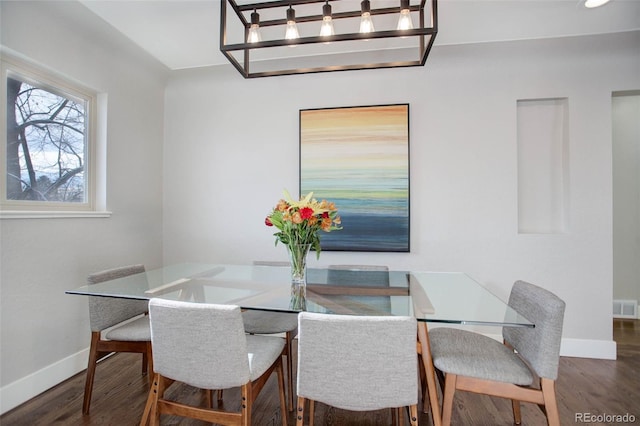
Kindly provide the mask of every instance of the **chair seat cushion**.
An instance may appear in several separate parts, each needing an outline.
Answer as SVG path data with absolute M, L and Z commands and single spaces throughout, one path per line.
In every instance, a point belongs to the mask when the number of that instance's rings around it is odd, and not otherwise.
M 243 312 L 242 315 L 244 324 L 245 332 L 255 334 L 269 334 L 280 333 L 295 330 L 298 325 L 298 321 L 297 314 L 281 313 L 263 311 L 249 310 Z
M 149 315 L 144 315 L 130 322 L 125 323 L 114 328 L 106 332 L 104 337 L 109 340 L 130 341 L 151 341 L 151 336 L 149 319 Z
M 444 372 L 458 375 L 522 385 L 531 385 L 534 378 L 529 368 L 518 355 L 501 343 L 491 338 L 478 333 L 463 330 L 444 327 L 440 327 L 429 331 L 430 343 L 434 366 Z
M 247 335 L 247 350 L 249 358 L 250 374 L 250 380 L 253 381 L 262 376 L 280 355 L 282 353 L 285 343 L 284 339 L 277 337 L 261 336 Z

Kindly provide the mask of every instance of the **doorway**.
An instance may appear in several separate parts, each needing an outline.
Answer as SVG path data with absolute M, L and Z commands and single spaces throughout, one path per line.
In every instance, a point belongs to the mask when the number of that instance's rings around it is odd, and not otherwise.
M 619 345 L 623 343 L 640 342 L 640 322 L 638 315 L 638 302 L 640 298 L 640 97 L 640 90 L 612 93 L 613 186 L 613 286 L 614 312 L 614 327 L 614 339 Z

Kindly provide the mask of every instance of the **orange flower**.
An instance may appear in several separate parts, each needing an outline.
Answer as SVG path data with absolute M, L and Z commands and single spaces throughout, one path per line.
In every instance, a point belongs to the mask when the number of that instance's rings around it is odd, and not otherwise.
M 294 212 L 292 216 L 292 219 L 293 223 L 298 224 L 302 223 L 303 222 L 303 218 L 301 216 L 300 212 Z

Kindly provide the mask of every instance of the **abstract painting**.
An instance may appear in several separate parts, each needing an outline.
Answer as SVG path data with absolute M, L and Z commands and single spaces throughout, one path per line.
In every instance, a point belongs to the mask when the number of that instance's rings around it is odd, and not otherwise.
M 324 199 L 334 202 L 342 219 L 342 231 L 321 234 L 321 250 L 343 251 L 409 252 L 409 105 L 404 104 L 300 110 L 300 195 L 313 191 L 315 199 Z

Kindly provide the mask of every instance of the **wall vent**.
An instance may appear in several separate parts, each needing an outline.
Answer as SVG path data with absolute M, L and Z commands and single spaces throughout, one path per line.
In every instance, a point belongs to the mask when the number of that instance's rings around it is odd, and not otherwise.
M 637 314 L 638 302 L 637 300 L 613 300 L 613 318 L 625 318 L 636 319 L 638 318 Z

